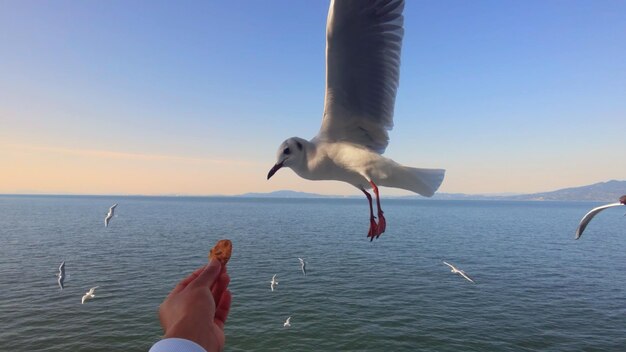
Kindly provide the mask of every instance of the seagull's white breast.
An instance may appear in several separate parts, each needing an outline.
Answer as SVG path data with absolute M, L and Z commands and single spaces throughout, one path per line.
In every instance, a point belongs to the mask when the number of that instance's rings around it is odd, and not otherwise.
M 393 168 L 399 166 L 398 164 L 389 159 L 384 157 L 377 153 L 364 147 L 350 143 L 345 143 L 341 142 L 335 143 L 318 142 L 316 146 L 316 151 L 314 155 L 310 155 L 307 163 L 303 165 L 305 167 L 293 167 L 293 170 L 301 177 L 312 180 L 333 180 L 346 182 L 351 184 L 358 188 L 370 188 L 369 181 L 363 176 L 366 175 L 377 182 L 387 179 Z

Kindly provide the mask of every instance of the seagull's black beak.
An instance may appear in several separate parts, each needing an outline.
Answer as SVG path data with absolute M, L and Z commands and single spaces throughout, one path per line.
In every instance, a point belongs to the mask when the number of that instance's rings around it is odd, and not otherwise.
M 267 180 L 269 180 L 279 169 L 283 167 L 283 162 L 275 164 L 269 172 L 267 176 Z

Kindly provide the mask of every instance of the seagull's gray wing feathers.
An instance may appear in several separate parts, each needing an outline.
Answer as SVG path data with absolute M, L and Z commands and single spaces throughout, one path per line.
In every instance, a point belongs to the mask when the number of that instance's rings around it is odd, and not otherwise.
M 327 141 L 343 141 L 361 145 L 382 154 L 387 147 L 389 138 L 387 131 L 392 129 L 395 99 L 399 81 L 399 73 L 402 39 L 404 34 L 402 13 L 404 6 L 404 0 L 332 0 L 330 6 L 327 23 L 326 68 L 326 85 L 324 114 L 321 129 L 316 139 Z

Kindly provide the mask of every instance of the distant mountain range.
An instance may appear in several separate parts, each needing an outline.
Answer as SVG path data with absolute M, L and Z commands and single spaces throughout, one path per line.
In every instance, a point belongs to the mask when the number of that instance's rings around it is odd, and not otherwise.
M 556 191 L 510 196 L 505 198 L 515 200 L 535 200 L 539 201 L 546 200 L 571 201 L 600 201 L 613 202 L 617 201 L 620 196 L 626 194 L 626 181 L 611 180 L 607 182 L 602 182 L 585 186 L 561 189 Z
M 611 180 L 590 185 L 562 189 L 546 192 L 527 194 L 503 195 L 448 193 L 438 193 L 431 199 L 456 200 L 507 200 L 530 201 L 586 201 L 609 202 L 615 201 L 622 195 L 626 194 L 626 181 Z M 266 193 L 247 193 L 238 196 L 240 197 L 263 198 L 360 198 L 361 195 L 348 196 L 324 195 L 312 193 L 300 192 L 284 190 Z M 408 195 L 410 196 L 388 197 L 388 198 L 411 199 L 429 199 L 416 195 Z

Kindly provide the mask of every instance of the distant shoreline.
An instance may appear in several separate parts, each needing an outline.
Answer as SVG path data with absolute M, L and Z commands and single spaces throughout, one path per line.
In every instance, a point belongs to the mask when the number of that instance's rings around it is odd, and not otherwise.
M 410 200 L 471 200 L 476 201 L 480 200 L 489 201 L 535 201 L 539 202 L 550 201 L 593 202 L 610 202 L 615 201 L 622 195 L 626 194 L 626 181 L 611 180 L 590 185 L 578 187 L 560 189 L 555 191 L 527 194 L 498 195 L 488 194 L 438 193 L 431 198 L 422 197 L 418 195 L 392 196 L 384 196 L 383 199 Z M 286 190 L 264 193 L 246 193 L 238 195 L 179 195 L 175 194 L 153 195 L 129 194 L 125 195 L 85 194 L 44 194 L 30 193 L 0 194 L 0 196 L 47 196 L 70 197 L 144 197 L 189 198 L 237 198 L 260 199 L 359 199 L 364 198 L 359 194 L 343 196 L 339 195 L 327 195 Z

